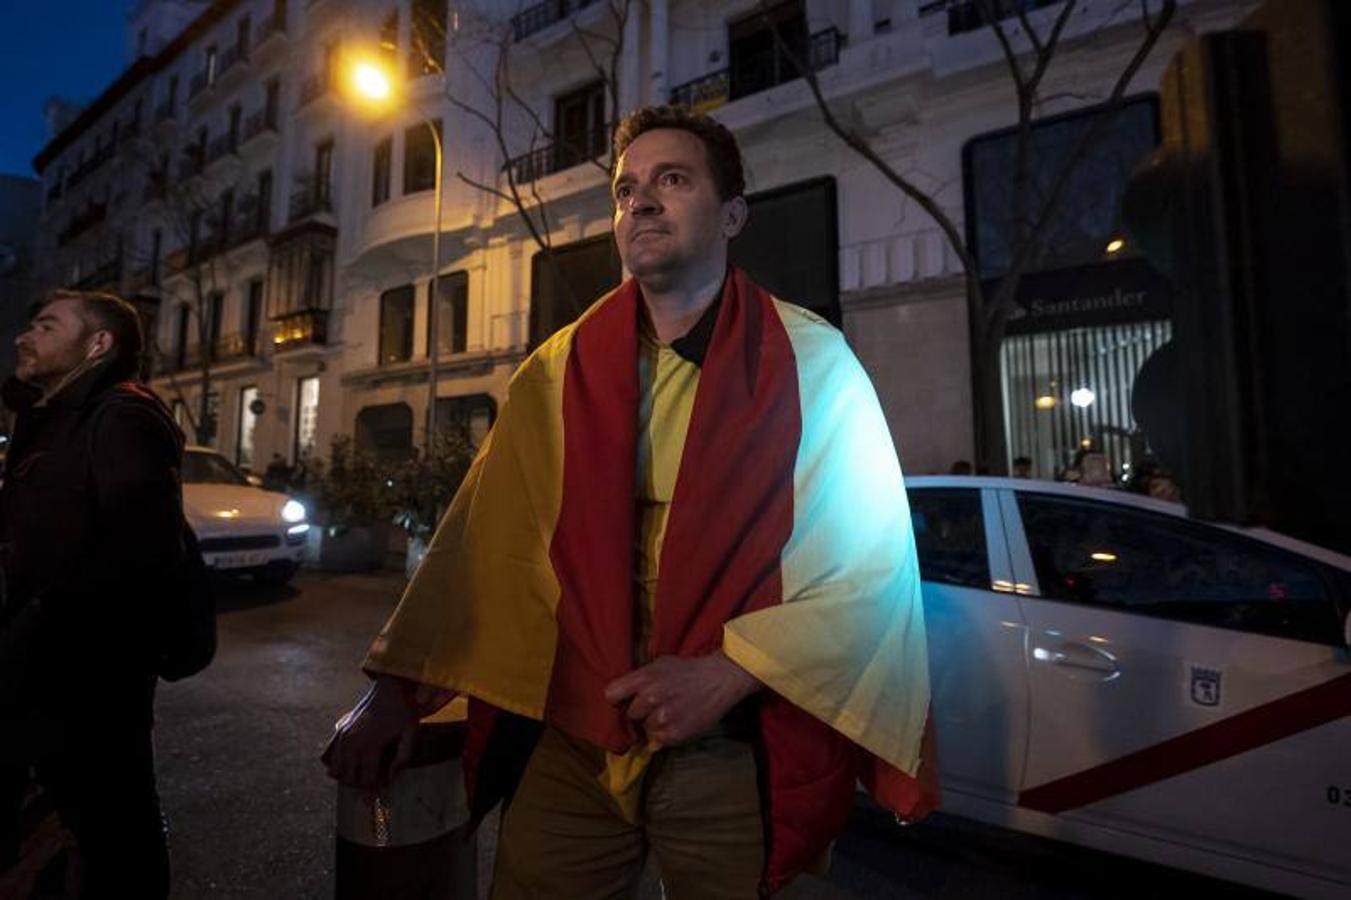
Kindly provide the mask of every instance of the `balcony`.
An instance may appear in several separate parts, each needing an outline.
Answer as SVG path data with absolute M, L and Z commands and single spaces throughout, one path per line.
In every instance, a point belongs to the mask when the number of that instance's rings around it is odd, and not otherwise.
M 275 138 L 277 131 L 274 112 L 266 109 L 261 109 L 248 116 L 243 125 L 240 147 L 245 148 L 256 139 L 270 136 Z
M 273 318 L 275 327 L 273 342 L 274 351 L 278 353 L 296 349 L 308 345 L 323 346 L 327 344 L 327 330 L 329 311 L 321 309 L 305 309 L 284 314 Z
M 173 122 L 176 118 L 175 104 L 171 100 L 167 98 L 155 108 L 154 117 L 154 123 L 156 127 Z
M 332 81 L 331 74 L 327 72 L 319 72 L 308 77 L 302 82 L 298 109 L 305 109 L 321 99 L 331 94 Z
M 183 151 L 183 157 L 179 164 L 178 175 L 180 181 L 186 181 L 201 174 L 205 164 L 206 148 L 200 145 L 187 147 Z
M 57 240 L 58 246 L 63 246 L 82 234 L 105 221 L 107 214 L 107 203 L 91 203 L 83 210 L 72 215 L 66 227 L 58 235 Z
M 268 210 L 269 203 L 260 203 L 259 196 L 250 194 L 242 199 L 228 231 L 228 243 L 231 248 L 241 246 L 252 241 L 267 237 L 269 231 Z
M 758 67 L 748 66 L 741 73 L 734 91 L 729 69 L 720 69 L 675 87 L 670 91 L 670 103 L 688 106 L 698 112 L 705 112 L 723 105 L 731 100 L 761 92 L 800 77 L 792 60 L 775 48 L 775 52 L 764 59 L 764 64 Z M 836 28 L 831 27 L 810 35 L 807 47 L 807 64 L 812 71 L 819 71 L 837 63 L 846 38 Z
M 225 48 L 221 53 L 218 72 L 217 81 L 221 81 L 243 73 L 247 67 L 249 59 L 249 49 L 247 45 L 240 45 L 236 44 Z
M 575 13 L 600 1 L 598 0 L 546 0 L 525 9 L 511 18 L 511 24 L 514 41 L 519 42 L 527 37 L 571 16 Z
M 165 375 L 197 370 L 206 362 L 211 366 L 222 365 L 249 359 L 256 359 L 259 355 L 257 334 L 238 333 L 221 337 L 205 346 L 206 354 L 203 358 L 203 345 L 195 344 L 180 348 L 176 353 L 160 360 L 156 368 L 156 374 Z
M 100 263 L 98 267 L 71 285 L 74 289 L 87 291 L 104 290 L 116 291 L 120 286 L 122 271 L 122 261 L 120 256 L 115 256 Z
M 223 159 L 236 155 L 238 146 L 238 138 L 229 134 L 225 134 L 212 139 L 208 144 L 205 156 L 205 165 L 209 166 Z
M 1060 3 L 1063 0 L 948 0 L 948 2 L 926 4 L 918 11 L 921 17 L 946 11 L 948 23 L 947 32 L 951 36 L 978 30 L 998 21 L 1014 17 L 1020 12 L 1029 13 L 1034 10 Z
M 254 55 L 261 56 L 268 54 L 286 43 L 287 33 L 285 14 L 285 9 L 261 21 L 256 32 Z
M 321 214 L 334 212 L 330 186 L 326 182 L 315 184 L 310 176 L 298 180 L 302 184 L 291 195 L 288 208 L 288 224 L 294 224 Z
M 566 140 L 547 145 L 508 160 L 503 171 L 508 171 L 514 183 L 521 184 L 532 182 L 547 175 L 580 165 L 603 156 L 609 151 L 610 128 L 606 126 L 586 133 L 577 140 Z
M 209 79 L 207 70 L 203 70 L 194 74 L 191 79 L 188 95 L 189 102 L 195 101 L 203 95 L 212 83 Z
M 98 147 L 92 155 L 76 167 L 67 178 L 66 185 L 68 189 L 76 186 L 104 165 L 115 156 L 116 149 L 113 143 L 104 146 Z

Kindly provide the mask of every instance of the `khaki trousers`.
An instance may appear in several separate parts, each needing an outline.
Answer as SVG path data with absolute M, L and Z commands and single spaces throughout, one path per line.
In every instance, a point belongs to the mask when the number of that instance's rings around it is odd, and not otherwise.
M 764 862 L 764 831 L 755 760 L 749 743 L 714 735 L 657 753 L 645 774 L 637 823 L 627 821 L 599 778 L 605 766 L 602 750 L 546 727 L 508 809 L 503 814 L 491 897 L 495 900 L 535 898 L 618 900 L 635 896 L 649 849 L 655 854 L 668 900 L 756 900 Z

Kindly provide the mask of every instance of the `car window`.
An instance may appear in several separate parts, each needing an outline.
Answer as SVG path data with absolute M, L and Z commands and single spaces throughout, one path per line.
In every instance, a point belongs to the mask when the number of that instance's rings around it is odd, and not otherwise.
M 204 483 L 242 485 L 248 485 L 247 478 L 223 457 L 217 454 L 190 451 L 183 454 L 183 462 L 182 479 L 184 483 Z
M 1319 564 L 1266 544 L 1211 527 L 1155 513 L 1066 497 L 1019 492 L 1018 502 L 1042 596 L 1056 600 L 1106 606 L 1154 616 L 1323 643 L 1340 644 L 1340 622 Z
M 908 490 L 908 496 L 922 580 L 989 589 L 991 585 L 980 492 L 975 489 L 950 489 L 925 488 Z

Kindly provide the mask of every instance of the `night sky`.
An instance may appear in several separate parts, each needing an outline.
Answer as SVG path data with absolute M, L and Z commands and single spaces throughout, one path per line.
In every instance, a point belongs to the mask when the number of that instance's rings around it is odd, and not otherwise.
M 133 0 L 48 0 L 36 3 L 15 1 L 0 3 L 0 80 L 4 87 L 0 95 L 0 174 L 34 175 L 30 162 L 46 141 L 43 107 L 48 97 L 55 94 L 84 103 L 92 99 L 123 70 L 126 16 Z

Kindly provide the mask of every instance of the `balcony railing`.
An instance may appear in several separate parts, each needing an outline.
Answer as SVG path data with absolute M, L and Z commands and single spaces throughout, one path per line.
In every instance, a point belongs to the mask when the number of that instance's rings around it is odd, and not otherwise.
M 527 8 L 512 17 L 511 22 L 514 40 L 519 41 L 558 22 L 587 7 L 599 2 L 599 0 L 547 0 Z
M 589 131 L 576 140 L 555 142 L 509 160 L 503 168 L 510 173 L 513 182 L 519 184 L 531 182 L 547 175 L 582 164 L 605 155 L 609 148 L 610 128 L 606 126 Z
M 235 154 L 238 146 L 238 138 L 227 133 L 212 139 L 208 145 L 205 163 L 209 165 L 221 159 Z
M 241 360 L 255 358 L 259 355 L 257 334 L 238 333 L 220 337 L 213 342 L 205 345 L 205 359 L 202 344 L 192 344 L 179 349 L 173 355 L 161 360 L 157 370 L 157 374 L 168 374 L 199 369 L 204 362 L 213 365 L 224 364 Z
M 954 35 L 978 30 L 993 23 L 1017 15 L 1020 11 L 1027 12 L 1062 2 L 1062 0 L 950 0 L 945 4 L 930 4 L 920 9 L 920 16 L 941 12 L 946 9 L 948 20 L 948 35 Z
M 110 143 L 105 146 L 97 148 L 93 154 L 75 168 L 67 178 L 66 188 L 73 188 L 90 175 L 114 157 L 116 149 L 114 144 Z
M 75 282 L 72 287 L 77 290 L 115 289 L 119 286 L 122 273 L 122 259 L 118 256 L 104 261 L 95 269 Z
M 309 344 L 321 346 L 327 344 L 328 311 L 316 309 L 295 311 L 274 317 L 275 329 L 273 339 L 273 344 L 275 352 L 282 352 Z
M 223 77 L 235 68 L 247 62 L 249 58 L 249 51 L 247 46 L 240 46 L 236 44 L 225 48 L 221 53 L 218 71 L 218 77 Z
M 731 100 L 763 91 L 799 77 L 793 62 L 776 52 L 772 66 L 762 73 L 742 75 L 734 97 L 728 68 L 717 70 L 673 88 L 670 93 L 670 103 L 684 105 L 701 112 L 718 107 Z M 846 39 L 836 28 L 831 27 L 811 35 L 808 42 L 806 63 L 812 71 L 817 71 L 838 63 L 839 53 Z
M 315 185 L 311 183 L 293 192 L 290 198 L 288 213 L 288 222 L 292 224 L 321 213 L 332 212 L 333 206 L 330 186 L 326 182 Z
M 57 245 L 65 245 L 80 235 L 104 221 L 107 215 L 107 203 L 92 203 L 80 212 L 72 215 L 66 227 L 58 234 Z
M 263 20 L 258 28 L 255 47 L 260 48 L 274 37 L 286 35 L 286 28 L 285 13 L 284 10 Z
M 331 88 L 332 80 L 329 72 L 320 72 L 307 77 L 302 83 L 301 87 L 299 104 L 302 109 L 321 97 L 328 94 Z
M 274 112 L 266 109 L 262 109 L 253 113 L 245 120 L 242 132 L 241 146 L 266 133 L 276 133 L 277 129 Z

